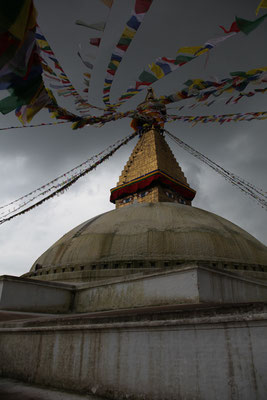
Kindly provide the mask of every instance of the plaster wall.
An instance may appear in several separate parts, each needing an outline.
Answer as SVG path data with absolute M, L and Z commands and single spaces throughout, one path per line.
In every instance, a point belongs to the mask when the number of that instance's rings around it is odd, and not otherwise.
M 71 288 L 64 285 L 33 281 L 29 279 L 25 279 L 8 276 L 2 276 L 0 282 L 0 310 L 32 311 L 49 313 L 68 312 L 71 306 L 73 296 Z
M 267 284 L 252 281 L 235 275 L 196 266 L 185 266 L 179 270 L 164 272 L 160 272 L 154 275 L 134 277 L 129 277 L 125 280 L 121 279 L 116 282 L 98 283 L 82 287 L 77 287 L 73 307 L 74 312 L 84 312 L 139 307 L 175 304 L 217 303 L 233 303 L 262 302 L 267 301 Z
M 145 276 L 140 274 L 135 276 L 122 277 L 110 279 L 103 281 L 74 285 L 50 282 L 46 282 L 29 279 L 7 276 L 0 278 L 0 309 L 5 310 L 54 313 L 78 312 L 92 312 L 104 310 L 114 310 L 163 305 L 211 303 L 216 304 L 256 302 L 262 302 L 267 301 L 267 284 L 248 280 L 232 274 L 216 271 L 192 265 L 194 266 L 184 266 L 180 270 L 160 272 Z
M 198 284 L 197 278 L 198 272 L 197 268 L 174 273 L 153 275 L 146 277 L 133 278 L 128 281 L 104 284 L 96 286 L 77 290 L 75 296 L 73 308 L 75 312 L 80 312 L 97 311 L 111 309 L 118 309 L 134 307 L 153 306 L 165 304 L 199 303 Z
M 135 323 L 119 323 L 95 325 L 82 325 L 58 327 L 0 329 L 0 375 L 45 385 L 97 394 L 113 400 L 125 399 L 138 400 L 176 400 L 180 399 L 193 400 L 265 400 L 267 391 L 267 342 L 267 324 L 266 315 L 247 318 L 236 315 L 227 319 L 214 318 L 214 314 L 209 318 L 190 318 L 178 321 L 151 321 Z
M 231 274 L 217 271 L 213 271 L 203 268 L 198 268 L 198 285 L 200 302 L 233 303 L 243 303 L 250 302 L 267 301 L 267 286 L 266 282 L 262 283 L 251 280 L 246 277 L 240 277 L 235 274 Z

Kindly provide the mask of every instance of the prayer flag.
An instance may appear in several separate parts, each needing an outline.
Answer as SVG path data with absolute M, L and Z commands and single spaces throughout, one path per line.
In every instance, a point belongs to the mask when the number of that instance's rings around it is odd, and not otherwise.
M 29 1 L 30 0 L 14 0 L 10 1 L 2 1 L 1 7 L 0 20 L 0 27 L 2 32 L 8 31 L 10 26 L 12 26 L 19 17 L 21 11 L 24 7 Z
M 106 22 L 102 21 L 94 24 L 88 24 L 85 22 L 81 20 L 76 20 L 75 24 L 78 25 L 86 27 L 99 31 L 104 31 L 104 30 L 106 26 Z
M 229 30 L 227 30 L 222 26 L 221 25 L 219 26 L 225 33 L 229 33 L 236 32 L 236 33 L 240 32 L 240 30 L 238 26 L 236 21 L 234 21 L 231 26 Z
M 248 34 L 258 27 L 264 20 L 267 16 L 267 14 L 266 14 L 261 17 L 255 20 L 256 21 L 251 21 L 236 17 L 236 22 L 240 30 L 241 31 L 246 34 Z
M 103 4 L 104 3 L 107 7 L 111 8 L 113 4 L 113 1 L 115 0 L 101 0 Z
M 122 59 L 122 57 L 118 55 L 117 56 L 114 52 L 111 57 L 111 61 L 117 61 L 119 64 Z
M 137 31 L 141 23 L 134 14 L 133 16 L 132 14 L 132 17 L 130 19 L 127 23 L 128 26 L 133 29 Z
M 144 70 L 139 76 L 139 80 L 142 82 L 144 82 L 153 83 L 157 81 L 157 78 L 152 74 Z
M 191 47 L 183 47 L 179 48 L 178 52 L 176 53 L 184 53 L 193 54 L 193 55 L 199 51 L 200 51 L 204 48 L 201 46 L 195 46 Z
M 163 77 L 173 71 L 172 70 L 172 69 L 168 63 L 164 63 L 157 61 L 156 64 L 163 72 L 163 76 L 161 77 Z
M 123 38 L 130 38 L 132 40 L 134 37 L 136 33 L 136 31 L 131 29 L 131 28 L 126 27 L 123 32 L 122 35 Z
M 91 45 L 99 47 L 101 42 L 101 38 L 92 38 L 91 37 L 90 42 Z
M 154 0 L 136 0 L 135 9 L 136 14 L 142 14 L 147 12 L 151 6 L 153 1 Z
M 154 63 L 150 64 L 152 65 L 149 65 L 150 69 L 157 78 L 158 79 L 160 79 L 164 77 L 165 75 L 163 71 L 160 67 L 161 66 L 159 66 Z
M 261 0 L 261 1 L 256 10 L 256 15 L 257 15 L 260 9 L 263 8 L 267 8 L 267 0 Z
M 16 19 L 13 24 L 9 27 L 8 31 L 16 38 L 21 41 L 24 37 L 27 26 L 30 24 L 29 28 L 31 29 L 33 28 L 35 23 L 36 23 L 36 13 L 34 7 L 32 9 L 32 0 L 25 0 L 23 5 Z M 31 14 L 33 13 L 31 22 L 30 20 L 29 22 L 30 13 Z

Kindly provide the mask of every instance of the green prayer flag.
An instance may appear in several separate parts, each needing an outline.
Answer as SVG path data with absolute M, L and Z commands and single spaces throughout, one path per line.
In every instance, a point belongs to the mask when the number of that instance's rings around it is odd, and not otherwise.
M 134 96 L 134 94 L 128 93 L 123 95 L 119 98 L 122 99 L 127 99 L 133 96 Z
M 193 84 L 193 80 L 190 79 L 188 80 L 185 82 L 184 81 L 184 85 L 189 86 L 191 86 Z
M 264 15 L 254 21 L 251 21 L 236 17 L 236 22 L 240 30 L 241 31 L 246 34 L 248 34 L 258 27 L 264 20 L 267 16 L 267 14 Z
M 230 75 L 232 76 L 247 77 L 247 73 L 243 71 L 233 71 L 235 72 L 231 72 Z
M 24 104 L 23 100 L 18 98 L 17 96 L 12 95 L 5 98 L 0 101 L 0 112 L 5 115 L 19 107 L 23 105 Z
M 143 71 L 139 76 L 139 78 L 138 78 L 141 82 L 145 82 L 152 83 L 157 81 L 158 79 L 152 74 L 146 71 Z
M 117 46 L 122 45 L 128 45 L 126 46 L 130 45 L 130 44 L 132 40 L 131 38 L 120 38 L 120 39 Z
M 195 57 L 186 56 L 182 55 L 178 55 L 175 60 L 175 63 L 176 65 L 184 62 L 188 62 L 195 58 Z
M 33 98 L 36 94 L 43 82 L 41 76 L 37 76 L 37 77 L 33 79 L 28 81 L 27 84 L 17 87 L 11 89 L 8 91 L 12 94 L 0 101 L 0 112 L 5 115 L 19 107 L 23 105 L 29 104 Z
M 117 67 L 114 63 L 113 65 L 113 62 L 110 62 L 108 65 L 108 69 L 115 70 L 117 70 L 118 66 Z

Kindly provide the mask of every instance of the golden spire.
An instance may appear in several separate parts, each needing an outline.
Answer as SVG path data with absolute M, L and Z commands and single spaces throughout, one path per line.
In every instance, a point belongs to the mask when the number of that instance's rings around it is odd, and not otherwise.
M 189 186 L 181 168 L 175 158 L 169 146 L 165 140 L 163 132 L 165 107 L 159 109 L 153 88 L 149 88 L 145 101 L 137 107 L 137 111 L 145 111 L 145 115 L 153 118 L 148 124 L 138 115 L 135 120 L 135 129 L 140 129 L 140 138 L 123 170 L 116 187 L 111 189 L 111 202 L 115 203 L 117 208 L 133 203 L 134 201 L 141 202 L 178 202 L 184 204 L 190 205 L 194 197 L 196 192 Z M 153 108 L 156 104 L 156 110 Z

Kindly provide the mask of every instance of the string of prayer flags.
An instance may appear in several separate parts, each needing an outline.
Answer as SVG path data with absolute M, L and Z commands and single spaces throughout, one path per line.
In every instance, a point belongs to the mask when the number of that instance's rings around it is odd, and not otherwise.
M 259 26 L 263 21 L 267 15 L 267 14 L 254 21 L 249 21 L 236 17 L 234 24 L 233 22 L 229 31 L 227 31 L 224 27 L 220 26 L 224 31 L 226 35 L 216 38 L 211 39 L 205 42 L 204 45 L 200 46 L 180 47 L 175 58 L 171 57 L 160 57 L 149 66 L 149 71 L 145 69 L 139 76 L 137 81 L 131 86 L 127 90 L 119 99 L 118 103 L 113 107 L 118 107 L 126 101 L 145 88 L 151 85 L 158 80 L 163 78 L 172 72 L 176 70 L 197 57 L 208 52 L 221 43 L 241 31 L 246 34 L 248 34 Z
M 176 70 L 197 57 L 205 53 L 206 53 L 225 40 L 231 37 L 233 35 L 229 35 L 217 38 L 208 40 L 210 41 L 205 42 L 203 46 L 197 46 L 183 47 L 179 48 L 177 54 L 178 54 L 175 58 L 167 57 L 161 57 L 157 58 L 156 62 L 152 63 L 149 67 L 150 71 L 145 70 L 139 75 L 138 79 L 133 86 L 127 89 L 127 90 L 119 99 L 117 106 L 121 105 L 125 100 L 129 99 L 142 90 L 146 87 L 151 85 L 158 80 L 163 78 L 172 72 Z
M 29 105 L 30 109 L 27 115 L 30 120 L 40 108 L 42 103 L 46 103 L 49 99 L 46 97 L 42 77 L 42 68 L 39 57 L 38 49 L 35 42 L 36 16 L 36 11 L 31 0 L 21 1 L 19 5 L 15 0 L 9 0 L 1 12 L 0 23 L 0 28 L 1 32 L 0 37 L 1 42 L 0 49 L 0 77 L 1 79 L 0 90 L 7 89 L 10 95 L 0 101 L 0 113 L 6 114 L 16 109 L 24 108 Z
M 177 144 L 182 148 L 215 171 L 217 173 L 221 175 L 224 179 L 230 183 L 235 186 L 245 194 L 249 196 L 255 200 L 261 207 L 267 209 L 267 200 L 266 202 L 267 197 L 266 192 L 256 187 L 252 184 L 246 180 L 231 172 L 222 167 L 195 149 L 184 142 L 179 138 L 172 134 L 166 130 L 164 130 L 167 135 Z
M 90 62 L 96 59 L 97 57 L 95 52 L 96 48 L 98 49 L 100 47 L 102 38 L 100 37 L 91 37 L 89 40 L 89 44 L 94 47 L 94 52 L 93 56 L 91 51 L 90 57 L 87 52 L 86 57 L 83 56 L 81 51 L 80 52 L 79 50 L 78 55 L 81 60 L 86 67 L 91 70 L 91 74 L 94 68 L 94 63 Z M 107 21 L 108 20 L 98 22 L 94 23 L 87 23 L 83 21 L 77 19 L 76 24 L 79 25 L 83 26 L 92 30 L 98 31 L 100 33 L 104 33 L 106 27 Z M 86 86 L 83 90 L 84 94 L 86 92 L 88 97 L 91 76 L 88 80 L 88 76 L 84 81 L 85 86 Z M 113 1 L 102 2 L 110 8 L 112 7 L 113 3 Z M 83 113 L 89 114 L 89 109 L 85 110 L 87 109 L 80 110 L 80 107 L 78 107 L 77 110 L 79 109 L 80 113 L 85 114 Z M 107 14 L 107 19 L 110 14 L 110 9 Z M 85 59 L 85 58 L 89 58 L 89 61 Z M 80 49 L 81 50 L 81 45 L 79 45 Z
M 221 124 L 226 122 L 230 122 L 247 121 L 249 122 L 253 120 L 263 120 L 267 119 L 267 110 L 262 112 L 252 112 L 240 113 L 230 114 L 216 115 L 194 116 L 187 116 L 167 115 L 168 122 L 177 121 L 187 122 L 192 123 L 194 127 L 198 123 L 204 123 L 217 122 Z
M 8 1 L 4 1 L 1 8 L 0 25 L 0 69 L 6 65 L 14 56 L 16 52 L 22 44 L 28 31 L 34 30 L 36 23 L 36 12 L 32 0 L 23 0 L 19 1 L 13 0 Z
M 0 224 L 4 223 L 37 207 L 44 203 L 46 201 L 58 195 L 63 193 L 82 177 L 84 176 L 108 159 L 117 151 L 131 140 L 137 136 L 138 132 L 133 132 L 125 138 L 112 145 L 97 155 L 90 158 L 83 163 L 45 185 L 18 199 L 4 206 L 0 207 L 2 209 L 7 209 L 2 213 Z M 12 208 L 9 206 L 16 204 L 16 206 Z
M 66 97 L 71 96 L 75 97 L 75 104 L 78 111 L 82 110 L 88 112 L 93 108 L 103 110 L 102 108 L 93 105 L 88 103 L 76 90 L 73 86 L 68 78 L 50 46 L 45 37 L 41 31 L 39 27 L 37 27 L 36 34 L 36 40 L 40 48 L 41 54 L 42 54 L 41 61 L 43 69 L 47 72 L 45 76 L 49 81 L 49 86 L 57 91 L 58 95 Z M 83 63 L 86 62 L 86 66 L 91 69 L 93 68 L 93 65 L 90 63 L 82 59 Z M 58 79 L 58 86 L 54 82 L 55 78 Z M 52 61 L 53 68 L 50 67 L 50 65 Z M 79 52 L 78 55 L 82 58 Z
M 267 13 L 254 21 L 251 21 L 237 17 L 236 17 L 229 30 L 220 25 L 220 29 L 221 27 L 225 33 L 235 33 L 242 32 L 246 34 L 247 35 L 257 28 L 265 19 L 267 17 Z
M 246 72 L 242 71 L 235 71 L 230 73 L 230 77 L 215 81 L 198 79 L 189 79 L 184 83 L 185 87 L 181 90 L 167 96 L 161 96 L 159 100 L 165 105 L 184 100 L 195 98 L 197 102 L 205 102 L 204 105 L 211 105 L 220 96 L 226 93 L 230 93 L 232 97 L 225 103 L 228 104 L 232 101 L 237 102 L 233 95 L 234 90 L 238 92 L 238 101 L 245 96 L 250 97 L 257 93 L 264 93 L 266 88 L 258 88 L 251 90 L 247 93 L 242 92 L 251 84 L 256 85 L 267 83 L 267 67 L 261 67 L 250 70 Z M 211 96 L 215 98 L 212 103 L 207 101 Z M 194 107 L 193 103 L 190 107 Z
M 30 128 L 34 128 L 38 127 L 47 126 L 57 125 L 60 124 L 69 123 L 69 121 L 57 121 L 53 122 L 44 123 L 36 124 L 30 124 L 26 126 L 24 125 L 14 126 L 4 127 L 0 127 L 0 131 L 4 131 L 14 129 Z
M 135 7 L 130 18 L 127 22 L 122 34 L 111 56 L 108 66 L 105 79 L 103 93 L 103 100 L 106 105 L 110 107 L 110 93 L 112 84 L 118 68 L 123 58 L 136 34 L 142 23 L 146 14 L 149 10 L 154 0 L 135 0 Z
M 119 99 L 117 106 L 121 105 L 125 101 L 129 99 L 142 90 L 147 87 L 171 73 L 197 57 L 209 51 L 217 44 L 218 44 L 224 40 L 224 38 L 220 40 L 216 38 L 217 42 L 211 40 L 207 42 L 202 46 L 182 47 L 178 50 L 178 54 L 175 58 L 165 57 L 160 57 L 154 62 L 149 66 L 149 71 L 145 70 L 142 71 L 134 85 L 127 89 L 127 90 Z
M 256 15 L 257 15 L 260 9 L 263 8 L 267 8 L 267 0 L 261 0 L 256 10 Z

